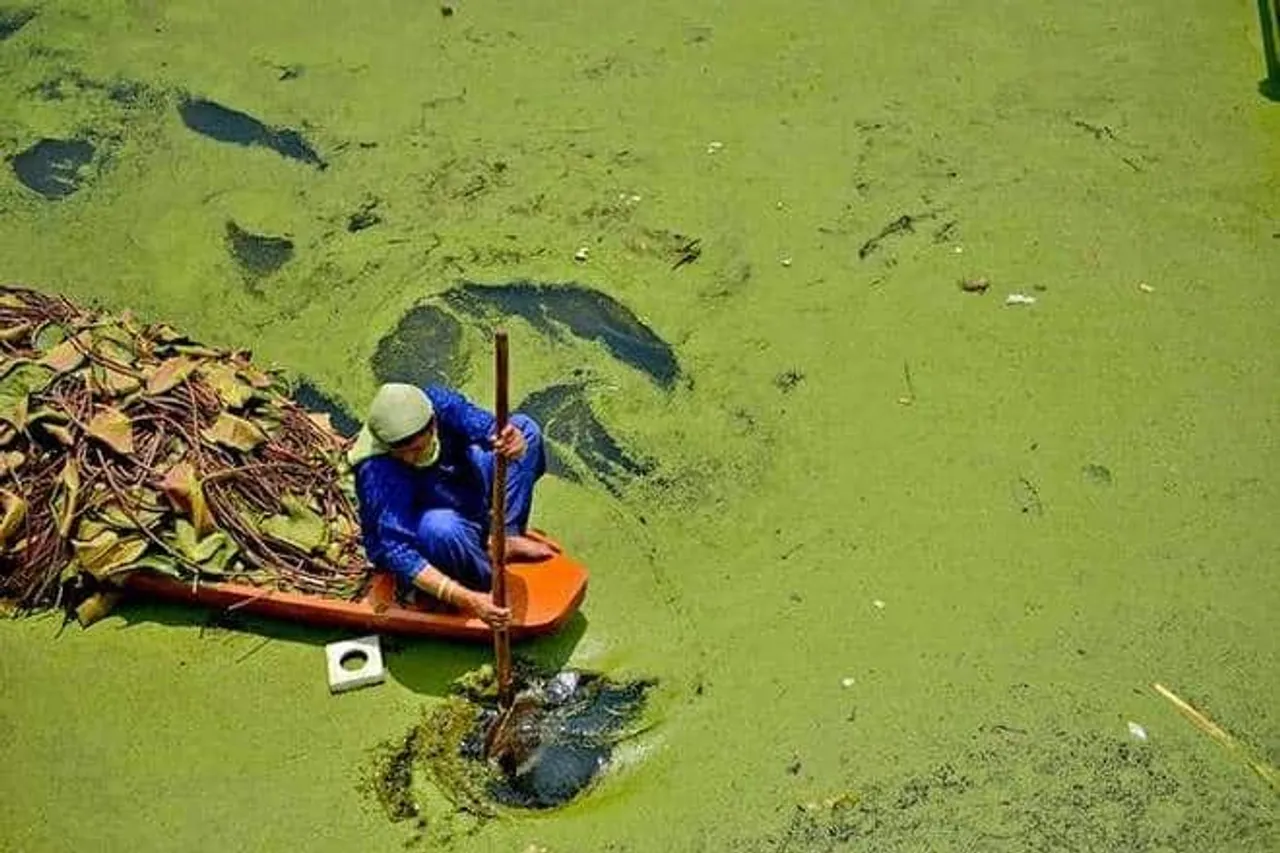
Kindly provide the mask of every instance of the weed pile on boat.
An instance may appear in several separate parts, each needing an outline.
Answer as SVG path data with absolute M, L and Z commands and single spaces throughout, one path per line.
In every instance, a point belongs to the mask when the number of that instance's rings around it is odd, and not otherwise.
M 651 680 L 614 681 L 600 674 L 572 669 L 549 673 L 526 661 L 518 661 L 513 677 L 518 688 L 510 708 L 499 710 L 494 670 L 489 664 L 456 680 L 452 696 L 424 711 L 423 719 L 402 737 L 379 745 L 361 783 L 362 791 L 375 797 L 392 821 L 414 821 L 420 835 L 438 843 L 463 830 L 474 830 L 506 808 L 545 810 L 569 803 L 588 789 L 608 765 L 617 745 L 647 730 L 644 713 Z
M 0 288 L 0 596 L 17 612 L 62 604 L 86 625 L 105 614 L 118 597 L 119 581 L 128 572 L 145 568 L 186 580 L 225 579 L 271 588 L 354 598 L 368 577 L 353 497 L 345 481 L 345 440 L 322 415 L 313 414 L 292 400 L 284 377 L 253 365 L 249 353 L 205 347 L 164 324 L 142 324 L 128 313 L 118 316 L 82 309 L 66 299 L 8 285 Z

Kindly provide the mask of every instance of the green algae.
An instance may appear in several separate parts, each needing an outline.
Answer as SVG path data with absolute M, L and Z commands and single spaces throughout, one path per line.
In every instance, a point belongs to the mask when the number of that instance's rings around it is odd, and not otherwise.
M 1280 662 L 1265 630 L 1275 614 L 1275 451 L 1266 405 L 1277 397 L 1274 338 L 1280 117 L 1255 88 L 1261 66 L 1254 9 L 1183 0 L 1159 7 L 1091 2 L 1061 8 L 922 2 L 885 9 L 844 3 L 641 4 L 459 5 L 451 17 L 385 0 L 341 27 L 304 4 L 43 6 L 38 17 L 0 45 L 0 145 L 9 157 L 38 141 L 102 130 L 103 171 L 55 207 L 3 174 L 0 213 L 5 278 L 165 319 L 216 345 L 241 345 L 306 375 L 355 412 L 373 391 L 369 357 L 410 307 L 463 281 L 579 281 L 604 291 L 662 333 L 695 385 L 666 395 L 601 352 L 554 346 L 514 325 L 513 400 L 589 370 L 594 417 L 658 468 L 619 499 L 590 482 L 547 481 L 534 514 L 593 569 L 584 634 L 563 642 L 576 655 L 662 676 L 669 689 L 655 745 L 597 791 L 550 819 L 492 821 L 456 849 L 767 850 L 808 802 L 793 845 L 831 846 L 863 807 L 880 815 L 876 849 L 965 849 L 989 832 L 994 847 L 1153 849 L 1179 826 L 1211 847 L 1215 829 L 1245 850 L 1275 846 L 1271 796 L 1144 689 L 1158 675 L 1275 760 Z M 39 623 L 0 623 L 9 755 L 0 826 L 18 849 L 296 849 L 398 849 L 403 832 L 350 805 L 349 775 L 370 745 L 414 722 L 419 703 L 486 656 L 425 642 L 393 659 L 385 687 L 334 701 L 324 687 L 317 640 L 276 642 L 236 665 L 257 638 L 204 639 L 173 613 L 166 622 L 126 625 L 123 615 L 54 642 Z M 78 67 L 85 79 L 139 81 L 157 93 L 188 87 L 306 134 L 331 167 L 322 174 L 264 149 L 215 145 L 182 128 L 171 103 L 122 106 L 104 91 L 63 83 L 61 101 L 25 93 Z M 222 242 L 228 217 L 261 234 L 291 234 L 299 253 L 259 294 L 246 289 Z M 1127 718 L 1147 727 L 1153 771 L 1118 756 Z M 996 723 L 1026 731 L 991 764 L 972 739 Z M 700 235 L 700 258 L 672 271 L 674 243 L 646 233 Z M 372 195 L 382 222 L 353 234 L 346 225 Z M 865 254 L 858 250 L 903 216 L 924 216 Z M 479 360 L 463 382 L 482 401 L 491 381 Z M 985 295 L 958 292 L 957 279 L 992 281 Z M 1037 305 L 1005 309 L 1009 292 L 1035 293 Z M 894 811 L 904 791 L 927 791 L 923 804 Z M 852 806 L 821 810 L 844 791 L 860 795 Z M 1077 795 L 1094 808 L 1072 832 Z M 910 364 L 912 404 L 902 406 L 904 360 Z

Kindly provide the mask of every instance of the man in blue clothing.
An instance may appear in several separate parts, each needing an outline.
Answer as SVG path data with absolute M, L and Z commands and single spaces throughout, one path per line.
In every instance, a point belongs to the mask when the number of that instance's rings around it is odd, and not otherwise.
M 496 453 L 507 459 L 505 538 L 507 560 L 541 560 L 554 553 L 548 545 L 526 535 L 535 482 L 545 473 L 545 453 L 539 426 L 528 416 L 514 413 L 500 436 L 496 434 L 496 417 L 453 390 L 441 387 L 390 383 L 381 386 L 372 401 L 366 421 L 347 456 L 354 470 L 365 552 L 373 564 L 396 575 L 403 589 L 420 589 L 497 627 L 508 623 L 509 609 L 496 607 L 488 593 L 493 578 L 487 547 L 491 533 L 490 500 Z

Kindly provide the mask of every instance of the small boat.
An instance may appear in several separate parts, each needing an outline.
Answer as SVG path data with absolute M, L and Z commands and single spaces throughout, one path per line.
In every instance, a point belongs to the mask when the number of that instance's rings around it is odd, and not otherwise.
M 129 573 L 123 585 L 130 592 L 171 601 L 253 614 L 312 626 L 338 628 L 374 633 L 446 638 L 461 641 L 492 642 L 493 630 L 479 618 L 444 608 L 432 599 L 410 605 L 398 602 L 393 575 L 377 570 L 362 597 L 354 600 L 264 588 L 246 584 L 202 581 L 197 585 L 155 572 L 140 570 Z M 587 570 L 562 551 L 541 562 L 506 564 L 506 594 L 511 613 L 508 634 L 514 640 L 556 633 L 573 617 L 585 596 L 588 580 Z

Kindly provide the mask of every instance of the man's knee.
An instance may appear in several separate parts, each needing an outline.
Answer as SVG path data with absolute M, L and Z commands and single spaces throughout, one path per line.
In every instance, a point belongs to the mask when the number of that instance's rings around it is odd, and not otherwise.
M 432 509 L 424 512 L 419 521 L 417 532 L 419 540 L 429 547 L 433 545 L 446 547 L 459 545 L 465 542 L 468 533 L 466 523 L 460 514 L 455 511 L 447 509 Z

